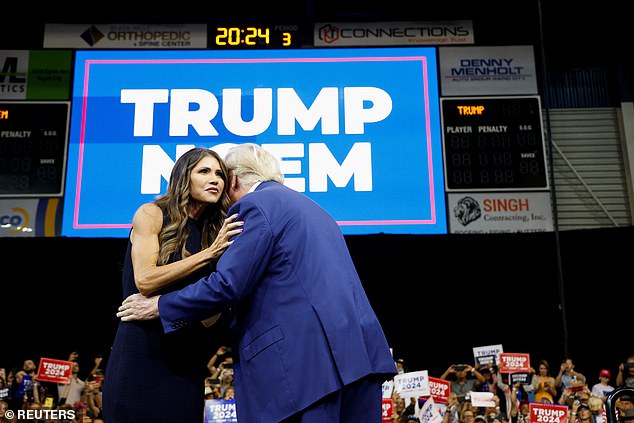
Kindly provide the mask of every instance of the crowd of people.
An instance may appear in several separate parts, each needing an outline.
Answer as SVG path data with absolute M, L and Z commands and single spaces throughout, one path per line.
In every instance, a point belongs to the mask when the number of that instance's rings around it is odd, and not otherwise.
M 511 383 L 506 374 L 502 374 L 496 365 L 475 366 L 465 365 L 452 365 L 438 378 L 450 381 L 450 394 L 446 404 L 439 404 L 443 418 L 442 423 L 531 423 L 530 404 L 534 403 L 558 405 L 567 409 L 568 422 L 573 423 L 607 423 L 605 402 L 609 394 L 616 388 L 634 388 L 634 356 L 630 356 L 619 365 L 614 380 L 610 369 L 602 369 L 595 378 L 588 377 L 576 369 L 574 362 L 570 357 L 563 360 L 556 373 L 551 373 L 550 364 L 545 360 L 540 360 L 536 369 L 531 367 L 528 383 L 517 382 Z M 391 419 L 393 423 L 414 423 L 420 421 L 416 411 L 422 407 L 420 403 L 423 398 L 403 398 L 397 393 L 392 393 L 393 406 Z M 616 399 L 616 409 L 622 421 L 634 422 L 634 397 L 623 395 Z M 469 395 L 473 392 L 491 392 L 494 406 L 486 407 L 474 407 Z
M 102 364 L 102 357 L 95 357 L 93 367 L 87 372 L 80 373 L 79 356 L 78 351 L 72 351 L 66 360 L 72 364 L 68 383 L 56 383 L 38 380 L 38 367 L 33 359 L 25 359 L 20 367 L 0 367 L 0 422 L 5 423 L 23 421 L 42 423 L 69 423 L 73 422 L 92 423 L 104 423 L 102 415 L 102 387 L 105 374 Z M 24 410 L 24 414 L 18 414 L 18 410 Z
M 548 362 L 544 360 L 539 361 L 536 369 L 531 368 L 531 383 L 516 383 L 511 386 L 496 366 L 451 365 L 437 378 L 449 381 L 451 391 L 446 404 L 438 404 L 442 411 L 443 423 L 531 423 L 530 403 L 543 403 L 567 406 L 569 423 L 606 423 L 605 402 L 608 394 L 618 387 L 634 388 L 634 355 L 624 360 L 614 372 L 603 368 L 595 378 L 577 370 L 572 359 L 568 358 L 552 373 Z M 105 374 L 101 357 L 94 357 L 94 365 L 89 371 L 80 373 L 77 351 L 71 353 L 68 358 L 73 365 L 69 384 L 57 384 L 37 381 L 37 364 L 31 359 L 24 360 L 21 368 L 0 368 L 0 423 L 17 422 L 16 413 L 11 419 L 6 416 L 6 410 L 73 410 L 74 419 L 57 419 L 36 418 L 25 420 L 40 423 L 106 423 L 102 414 L 101 390 Z M 222 345 L 209 360 L 207 367 L 210 373 L 201 383 L 200 394 L 207 400 L 216 399 L 233 400 L 235 393 L 232 350 Z M 392 423 L 413 423 L 421 421 L 418 415 L 424 398 L 404 398 L 395 392 L 391 399 L 393 403 L 391 418 Z M 473 391 L 492 392 L 495 407 L 474 407 L 468 395 Z M 617 408 L 625 419 L 634 422 L 634 399 L 626 395 L 617 399 Z M 397 360 L 396 365 L 401 373 L 406 371 L 402 360 Z M 32 414 L 36 417 L 47 417 L 43 414 Z
M 138 208 L 134 216 L 122 272 L 123 301 L 116 314 L 121 320 L 105 367 L 97 356 L 91 369 L 82 375 L 76 350 L 70 354 L 64 368 L 71 373 L 53 381 L 39 373 L 33 357 L 26 357 L 20 368 L 0 369 L 0 423 L 18 421 L 80 423 L 202 423 L 206 400 L 233 401 L 241 422 L 327 423 L 370 422 L 413 423 L 421 419 L 421 398 L 406 398 L 386 388 L 398 373 L 407 373 L 403 360 L 394 360 L 382 327 L 370 304 L 337 222 L 313 201 L 286 186 L 276 157 L 258 145 L 246 143 L 230 148 L 224 159 L 205 147 L 194 148 L 181 155 L 173 167 L 167 194 Z M 601 371 L 597 385 L 576 369 L 571 359 L 565 359 L 554 376 L 545 360 L 523 380 L 510 383 L 495 365 L 451 365 L 438 379 L 449 381 L 450 395 L 439 402 L 443 423 L 565 423 L 552 421 L 531 421 L 530 404 L 536 402 L 562 405 L 575 423 L 605 423 L 601 412 L 605 398 L 613 388 L 610 370 Z M 237 352 L 223 345 L 209 358 L 213 326 L 223 316 L 230 320 Z M 620 364 L 614 386 L 634 387 L 634 355 Z M 471 398 L 488 391 L 493 406 L 481 407 Z M 394 406 L 391 415 L 380 416 L 384 399 Z M 618 406 L 630 410 L 631 398 L 622 397 Z M 285 387 L 281 397 L 275 386 Z M 441 423 L 436 419 L 426 419 L 426 423 Z
M 102 357 L 94 357 L 94 366 L 87 372 L 80 373 L 79 354 L 74 350 L 66 360 L 73 364 L 69 383 L 39 382 L 37 375 L 37 365 L 33 359 L 25 359 L 21 367 L 0 368 L 0 423 L 24 421 L 39 423 L 104 423 L 102 396 L 102 389 L 105 376 Z M 235 388 L 233 382 L 233 361 L 230 348 L 221 345 L 206 365 L 210 373 L 201 383 L 201 393 L 206 400 L 215 399 L 234 400 Z M 17 410 L 72 410 L 73 419 L 58 418 L 59 414 L 55 414 L 55 418 L 48 418 L 46 413 L 30 413 L 37 418 L 29 419 L 18 419 Z M 6 410 L 11 410 L 15 413 L 12 418 L 7 417 Z

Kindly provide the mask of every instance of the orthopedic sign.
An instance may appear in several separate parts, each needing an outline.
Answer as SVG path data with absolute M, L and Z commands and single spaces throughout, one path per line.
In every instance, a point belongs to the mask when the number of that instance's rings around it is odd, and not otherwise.
M 247 142 L 259 144 L 279 158 L 287 186 L 305 194 L 325 208 L 337 221 L 345 234 L 399 233 L 440 234 L 447 232 L 435 48 L 410 48 L 237 51 L 77 51 L 76 57 L 62 236 L 127 237 L 135 208 L 165 192 L 173 164 L 180 155 L 194 147 L 210 147 L 223 156 L 230 146 Z

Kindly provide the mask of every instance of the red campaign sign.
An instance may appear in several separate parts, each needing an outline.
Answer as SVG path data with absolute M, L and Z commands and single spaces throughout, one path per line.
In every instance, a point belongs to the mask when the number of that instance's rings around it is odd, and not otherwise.
M 392 423 L 392 418 L 394 403 L 393 405 L 393 400 L 390 398 L 383 398 L 382 401 L 382 423 Z
M 530 403 L 529 407 L 530 423 L 568 423 L 568 407 L 565 405 L 559 405 L 544 403 Z
M 530 357 L 528 353 L 499 353 L 500 360 L 499 367 L 501 373 L 530 373 Z
M 37 380 L 43 382 L 50 382 L 67 384 L 70 383 L 70 378 L 72 371 L 73 363 L 69 361 L 45 358 L 41 358 L 40 361 L 37 374 Z
M 447 404 L 451 390 L 450 389 L 450 381 L 448 381 L 433 377 L 429 376 L 429 386 L 431 395 L 427 396 L 422 396 L 421 398 L 426 401 L 430 396 L 433 398 L 435 403 L 440 404 Z

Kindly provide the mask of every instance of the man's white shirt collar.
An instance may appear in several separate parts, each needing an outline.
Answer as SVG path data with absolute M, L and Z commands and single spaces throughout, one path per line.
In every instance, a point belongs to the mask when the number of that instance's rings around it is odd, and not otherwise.
M 254 192 L 257 187 L 263 182 L 261 181 L 257 181 L 259 182 L 254 183 L 249 190 L 248 193 Z

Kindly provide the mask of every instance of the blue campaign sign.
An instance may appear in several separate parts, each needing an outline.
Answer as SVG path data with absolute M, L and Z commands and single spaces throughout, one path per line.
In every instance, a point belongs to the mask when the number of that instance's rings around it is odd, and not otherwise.
M 237 423 L 237 417 L 235 399 L 231 399 L 227 400 L 223 399 L 209 399 L 205 401 L 204 423 Z
M 442 234 L 447 232 L 438 91 L 436 50 L 432 47 L 229 51 L 76 51 L 76 56 L 62 231 L 64 237 L 127 237 L 136 208 L 165 192 L 171 168 L 178 157 L 193 146 L 211 147 L 222 155 L 232 145 L 253 141 L 279 157 L 286 185 L 309 196 L 327 210 L 340 225 L 344 234 Z

